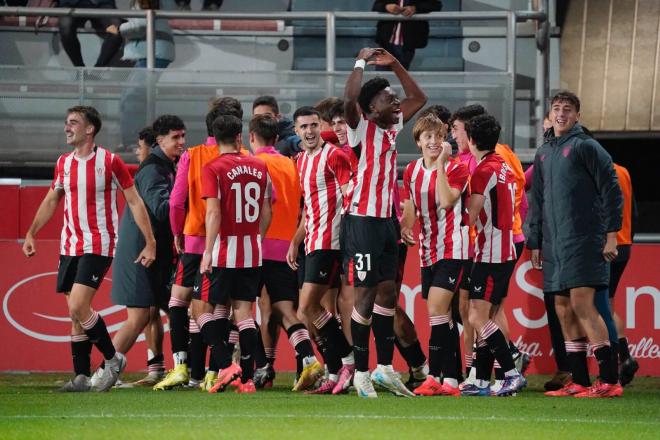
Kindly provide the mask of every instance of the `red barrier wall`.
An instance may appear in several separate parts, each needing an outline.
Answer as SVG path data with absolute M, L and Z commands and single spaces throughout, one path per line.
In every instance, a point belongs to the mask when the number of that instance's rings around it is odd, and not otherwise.
M 54 292 L 59 248 L 59 230 L 57 224 L 61 224 L 61 212 L 51 224 L 48 235 L 56 240 L 44 240 L 42 233 L 37 244 L 37 255 L 29 259 L 23 256 L 17 239 L 0 241 L 0 291 L 2 310 L 0 317 L 0 352 L 12 354 L 0 357 L 0 370 L 71 371 L 69 336 L 70 325 L 64 298 Z M 625 322 L 632 353 L 640 362 L 640 374 L 660 376 L 660 274 L 657 270 L 657 263 L 660 259 L 660 245 L 634 245 L 630 262 L 624 274 L 617 292 L 615 309 Z M 530 372 L 551 373 L 554 369 L 541 289 L 541 272 L 532 270 L 526 253 L 521 259 L 513 276 L 506 310 L 513 340 L 534 356 Z M 418 256 L 416 248 L 409 251 L 400 303 L 415 323 L 423 348 L 427 349 L 429 332 L 426 305 L 421 296 Z M 94 306 L 104 317 L 111 333 L 115 332 L 125 318 L 125 310 L 110 303 L 110 291 L 112 272 L 110 272 L 95 299 Z M 20 215 L 22 236 L 47 188 L 20 191 Z M 0 223 L 0 237 L 7 238 L 10 231 L 17 229 L 17 211 L 12 212 L 7 206 L 17 207 L 14 196 L 0 192 L 5 208 Z M 277 370 L 295 370 L 293 352 L 284 333 L 278 347 Z M 144 370 L 146 363 L 146 345 L 139 341 L 129 354 L 128 370 Z M 394 366 L 399 369 L 406 369 L 397 353 Z M 171 353 L 167 334 L 165 354 Z M 171 364 L 171 358 L 167 354 L 166 361 Z

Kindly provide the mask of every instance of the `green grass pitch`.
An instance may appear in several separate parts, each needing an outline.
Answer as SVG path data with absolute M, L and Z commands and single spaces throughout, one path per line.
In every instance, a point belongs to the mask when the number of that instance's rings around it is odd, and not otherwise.
M 442 438 L 482 440 L 503 438 L 532 440 L 548 438 L 601 440 L 605 439 L 660 438 L 660 378 L 637 378 L 625 391 L 624 397 L 615 399 L 548 398 L 541 393 L 544 376 L 531 376 L 529 387 L 515 398 L 464 397 L 398 398 L 381 391 L 375 400 L 360 399 L 354 394 L 339 396 L 313 396 L 290 392 L 291 374 L 279 374 L 274 388 L 251 395 L 235 394 L 231 388 L 226 393 L 214 395 L 182 389 L 158 393 L 144 388 L 114 389 L 107 393 L 63 394 L 56 392 L 57 383 L 66 376 L 50 374 L 0 375 L 0 438 L 140 439 L 161 440 L 175 438 L 288 439 L 408 439 Z M 140 376 L 130 375 L 129 380 Z

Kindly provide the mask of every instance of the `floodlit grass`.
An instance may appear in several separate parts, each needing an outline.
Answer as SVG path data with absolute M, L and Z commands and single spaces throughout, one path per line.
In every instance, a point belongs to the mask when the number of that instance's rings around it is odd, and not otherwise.
M 0 375 L 0 438 L 155 439 L 186 438 L 312 439 L 341 438 L 403 439 L 460 438 L 479 440 L 502 438 L 535 440 L 539 438 L 585 439 L 589 440 L 643 438 L 660 438 L 660 378 L 637 378 L 625 391 L 624 397 L 615 399 L 548 398 L 541 393 L 544 376 L 533 376 L 527 389 L 517 397 L 503 398 L 464 397 L 398 398 L 381 391 L 375 400 L 360 399 L 355 394 L 340 396 L 313 396 L 290 392 L 291 374 L 279 374 L 274 388 L 251 395 L 235 394 L 233 390 L 215 395 L 182 389 L 158 393 L 144 388 L 114 389 L 108 393 L 63 394 L 55 391 L 66 376 L 51 374 L 29 374 L 25 375 Z M 131 374 L 129 380 L 139 377 Z

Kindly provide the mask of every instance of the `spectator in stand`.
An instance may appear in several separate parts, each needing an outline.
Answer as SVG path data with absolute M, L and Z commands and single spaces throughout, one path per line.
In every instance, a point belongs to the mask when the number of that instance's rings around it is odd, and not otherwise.
M 415 49 L 427 47 L 429 32 L 429 26 L 427 21 L 408 20 L 399 22 L 395 21 L 378 21 L 377 26 L 376 42 L 390 53 L 408 70 L 415 54 Z M 437 0 L 376 0 L 373 5 L 372 10 L 378 12 L 384 12 L 405 17 L 410 17 L 417 14 L 442 10 L 442 2 Z M 390 70 L 387 68 L 377 68 L 377 70 Z
M 203 0 L 202 10 L 207 11 L 218 11 L 222 5 L 224 0 Z M 183 11 L 191 11 L 191 5 L 190 7 L 191 0 L 176 0 L 176 8 Z
M 104 40 L 95 67 L 107 67 L 122 45 L 122 39 L 118 34 L 118 29 L 121 23 L 121 19 L 114 17 L 79 17 L 63 16 L 58 19 L 61 44 L 74 66 L 79 67 L 85 66 L 82 56 L 80 42 L 77 35 L 77 30 L 85 25 L 85 23 L 89 20 L 96 31 Z M 114 0 L 59 0 L 58 7 L 67 8 L 85 8 L 116 9 L 116 5 Z

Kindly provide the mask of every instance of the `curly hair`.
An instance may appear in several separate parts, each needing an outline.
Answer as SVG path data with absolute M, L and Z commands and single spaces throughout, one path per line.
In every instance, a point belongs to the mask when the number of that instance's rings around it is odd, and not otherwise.
M 482 151 L 489 151 L 494 150 L 499 138 L 501 127 L 498 121 L 492 116 L 487 114 L 483 114 L 474 117 L 465 122 L 465 128 L 467 136 L 475 142 L 477 150 Z
M 386 88 L 390 87 L 390 83 L 386 78 L 382 77 L 375 77 L 364 83 L 361 89 L 357 100 L 363 113 L 368 113 L 370 112 L 369 108 L 372 101 L 376 95 Z
M 155 136 L 164 136 L 168 134 L 171 130 L 185 130 L 185 125 L 181 118 L 177 116 L 173 115 L 161 115 L 153 122 L 152 126 Z

